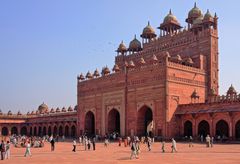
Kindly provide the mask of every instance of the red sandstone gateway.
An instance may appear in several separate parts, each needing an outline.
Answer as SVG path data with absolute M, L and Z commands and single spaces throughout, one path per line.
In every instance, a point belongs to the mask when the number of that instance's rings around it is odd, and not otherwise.
M 30 135 L 45 135 L 43 134 L 66 135 L 79 136 L 83 134 L 92 135 L 94 134 L 101 135 L 117 133 L 123 136 L 128 135 L 144 135 L 149 134 L 155 136 L 160 136 L 168 138 L 175 137 L 193 136 L 193 137 L 210 135 L 228 139 L 236 139 L 240 138 L 240 96 L 231 85 L 226 96 L 219 96 L 219 84 L 218 75 L 219 69 L 218 58 L 219 54 L 218 49 L 218 18 L 216 14 L 212 16 L 209 10 L 204 14 L 196 5 L 189 11 L 187 19 L 187 28 L 183 28 L 171 10 L 160 25 L 160 37 L 157 36 L 153 27 L 148 23 L 141 34 L 142 42 L 138 41 L 136 35 L 127 48 L 122 41 L 117 50 L 117 54 L 112 72 L 107 66 L 102 68 L 101 75 L 97 69 L 93 73 L 87 72 L 86 77 L 82 74 L 78 76 L 77 93 L 77 103 L 76 110 L 68 112 L 58 109 L 53 112 L 48 112 L 39 108 L 37 113 L 22 115 L 13 115 L 9 112 L 8 115 L 1 115 L 1 128 L 2 135 L 10 135 L 11 133 L 20 133 Z

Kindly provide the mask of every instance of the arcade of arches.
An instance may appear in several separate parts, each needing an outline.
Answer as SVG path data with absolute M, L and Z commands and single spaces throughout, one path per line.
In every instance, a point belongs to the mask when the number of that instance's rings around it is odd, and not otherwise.
M 232 121 L 236 123 L 234 124 L 233 124 L 230 122 L 223 119 L 214 120 L 210 121 L 212 120 L 205 119 L 193 120 L 189 118 L 186 118 L 185 121 L 181 121 L 183 122 L 183 130 L 180 130 L 182 136 L 191 136 L 198 137 L 202 136 L 205 137 L 208 135 L 217 137 L 219 136 L 222 138 L 229 138 L 233 139 L 240 140 L 240 120 Z
M 10 125 L 12 124 L 1 125 L 1 131 L 0 131 L 2 136 L 6 136 L 16 134 L 14 135 L 19 135 L 38 136 L 51 135 L 55 136 L 59 135 L 58 136 L 73 137 L 77 137 L 77 129 L 76 122 L 74 122 L 70 123 L 60 124 L 56 123 L 55 125 L 49 124 L 40 125 L 36 124 L 23 126 L 19 125 Z

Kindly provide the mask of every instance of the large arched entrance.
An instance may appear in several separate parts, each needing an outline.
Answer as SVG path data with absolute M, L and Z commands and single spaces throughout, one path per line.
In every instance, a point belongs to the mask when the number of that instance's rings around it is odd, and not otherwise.
M 198 125 L 198 134 L 199 136 L 203 136 L 205 139 L 206 136 L 210 134 L 210 127 L 208 122 L 204 120 L 202 120 Z
M 59 128 L 59 136 L 63 136 L 63 127 L 61 125 Z
M 14 135 L 18 135 L 18 131 L 17 127 L 12 127 L 11 130 L 11 134 Z
M 21 128 L 20 133 L 22 135 L 27 135 L 27 127 L 25 126 Z
M 187 120 L 184 124 L 184 136 L 190 137 L 191 135 L 192 137 L 192 122 L 188 120 L 188 122 Z
M 69 126 L 67 124 L 65 127 L 65 137 L 69 137 Z
M 2 130 L 2 135 L 4 136 L 8 136 L 9 132 L 8 133 L 8 128 L 7 127 L 3 127 Z
M 116 133 L 120 134 L 120 113 L 115 109 L 113 109 L 109 112 L 108 117 L 108 133 L 118 132 Z
M 85 120 L 85 132 L 88 136 L 96 134 L 95 133 L 95 118 L 93 112 L 90 111 L 86 113 Z
M 152 137 L 153 133 L 152 135 L 152 128 L 151 128 L 153 120 L 153 116 L 151 108 L 147 107 L 148 106 L 144 106 L 138 111 L 137 124 L 137 135 L 139 136 L 150 135 Z
M 74 137 L 72 138 L 76 137 L 76 127 L 73 125 L 72 124 L 71 131 L 71 137 Z
M 226 121 L 222 120 L 221 120 L 217 122 L 216 127 L 216 136 L 227 137 L 229 136 L 229 130 L 228 123 Z
M 236 123 L 235 128 L 235 138 L 238 140 L 240 140 L 240 120 Z

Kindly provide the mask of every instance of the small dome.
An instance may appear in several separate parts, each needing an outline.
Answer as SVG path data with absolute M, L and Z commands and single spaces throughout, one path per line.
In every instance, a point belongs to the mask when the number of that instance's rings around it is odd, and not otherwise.
M 78 76 L 78 80 L 84 80 L 85 78 L 83 74 L 81 73 L 79 77 Z
M 213 18 L 213 17 L 208 9 L 207 12 L 204 16 L 204 20 L 212 20 Z
M 133 52 L 142 50 L 141 43 L 140 41 L 136 39 L 136 35 L 135 34 L 135 38 L 130 42 L 128 50 L 130 51 L 134 51 Z
M 196 91 L 197 90 L 194 90 L 191 96 L 191 98 L 195 99 L 200 97 Z
M 184 60 L 186 64 L 191 64 L 191 65 L 195 63 L 193 62 L 192 58 L 189 57 Z
M 66 108 L 64 106 L 62 109 L 62 112 L 66 112 Z
M 74 108 L 74 111 L 77 111 L 78 107 L 77 104 Z
M 38 108 L 38 112 L 40 113 L 44 113 L 48 112 L 48 106 L 43 102 Z
M 156 37 L 155 31 L 151 26 L 149 22 L 148 21 L 148 25 L 144 28 L 142 33 L 141 36 L 143 38 L 150 38 L 148 39 Z
M 195 1 L 194 7 L 189 11 L 188 16 L 189 19 L 195 19 L 202 16 L 202 12 L 197 6 Z
M 27 114 L 28 115 L 32 114 L 28 111 Z
M 60 110 L 59 107 L 58 109 L 57 107 L 56 112 L 58 112 L 59 114 Z
M 122 41 L 119 46 L 117 50 L 118 53 L 123 53 L 127 52 L 127 49 L 124 43 L 122 42 L 124 41 Z
M 116 64 L 115 64 L 112 70 L 115 72 L 119 72 L 120 70 L 119 66 Z
M 152 61 L 155 62 L 159 61 L 158 60 L 156 56 L 157 55 L 153 55 L 152 57 Z
M 170 9 L 169 13 L 164 19 L 163 23 L 166 24 L 171 23 L 175 23 L 179 24 L 178 20 L 177 20 L 176 16 L 173 15 L 171 10 Z
M 92 75 L 97 78 L 97 77 L 101 76 L 100 75 L 97 69 L 93 72 L 95 73 Z
M 177 55 L 175 56 L 171 59 L 178 61 L 178 62 L 182 61 L 182 59 L 180 55 Z
M 227 93 L 227 95 L 236 95 L 237 93 L 235 89 L 232 84 L 231 85 L 228 90 Z
M 102 71 L 102 75 L 106 75 L 110 74 L 110 71 L 108 67 L 106 66 L 107 67 L 103 67 Z
M 197 18 L 193 21 L 193 25 L 197 25 L 202 24 L 203 20 L 203 17 L 201 16 Z
M 7 114 L 10 115 L 12 115 L 12 113 L 10 109 Z
M 168 51 L 166 51 L 164 56 L 166 57 L 164 58 L 171 58 L 171 57 Z
M 1 108 L 0 111 L 0 115 L 2 115 L 3 114 Z
M 68 109 L 69 112 L 73 111 L 73 108 L 70 106 Z
M 52 108 L 50 111 L 50 113 L 55 113 L 55 110 Z
M 86 78 L 89 79 L 93 78 L 92 74 L 88 71 L 86 75 Z
M 135 67 L 135 65 L 133 61 L 131 60 L 128 65 L 128 67 L 133 68 Z
M 22 115 L 20 111 L 18 111 L 17 115 Z
M 146 64 L 146 63 L 143 57 L 141 57 L 140 60 L 140 64 Z
M 36 113 L 37 112 L 33 111 L 32 110 L 31 115 L 35 115 Z

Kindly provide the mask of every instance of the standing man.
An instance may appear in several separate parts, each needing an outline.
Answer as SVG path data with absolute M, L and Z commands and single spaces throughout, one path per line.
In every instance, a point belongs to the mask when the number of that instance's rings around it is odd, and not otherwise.
M 206 140 L 206 147 L 210 147 L 210 145 L 211 139 L 209 135 L 207 135 Z
M 31 144 L 30 146 L 30 141 L 28 141 L 26 145 L 26 149 L 25 154 L 24 156 L 27 157 L 28 155 L 31 156 L 31 151 L 30 150 Z
M 71 151 L 76 152 L 76 143 L 77 145 L 75 138 L 73 141 L 73 150 Z
M 176 144 L 176 140 L 175 142 L 174 138 L 172 138 L 172 144 L 171 149 L 172 147 L 172 153 L 175 152 L 177 152 Z
M 131 154 L 130 159 L 132 159 L 133 155 L 134 155 L 137 160 L 138 158 L 138 157 L 136 153 L 136 142 L 134 141 L 132 141 L 131 150 Z
M 162 140 L 162 153 L 165 153 L 165 142 L 166 141 Z
M 149 137 L 147 137 L 147 145 L 150 152 L 151 150 L 151 138 Z
M 210 140 L 211 147 L 213 147 L 214 139 L 214 137 L 211 137 L 211 142 Z
M 5 159 L 10 159 L 10 143 L 11 142 L 7 141 L 6 148 Z
M 95 135 L 92 140 L 93 149 L 95 152 L 95 146 L 96 140 Z
M 51 141 L 50 140 L 51 146 L 51 151 L 54 151 L 55 149 L 55 141 L 53 137 Z
M 3 140 L 2 141 L 0 146 L 1 156 L 1 160 L 4 160 L 5 154 L 5 144 Z
M 189 147 L 193 147 L 193 139 L 191 135 L 189 138 Z

